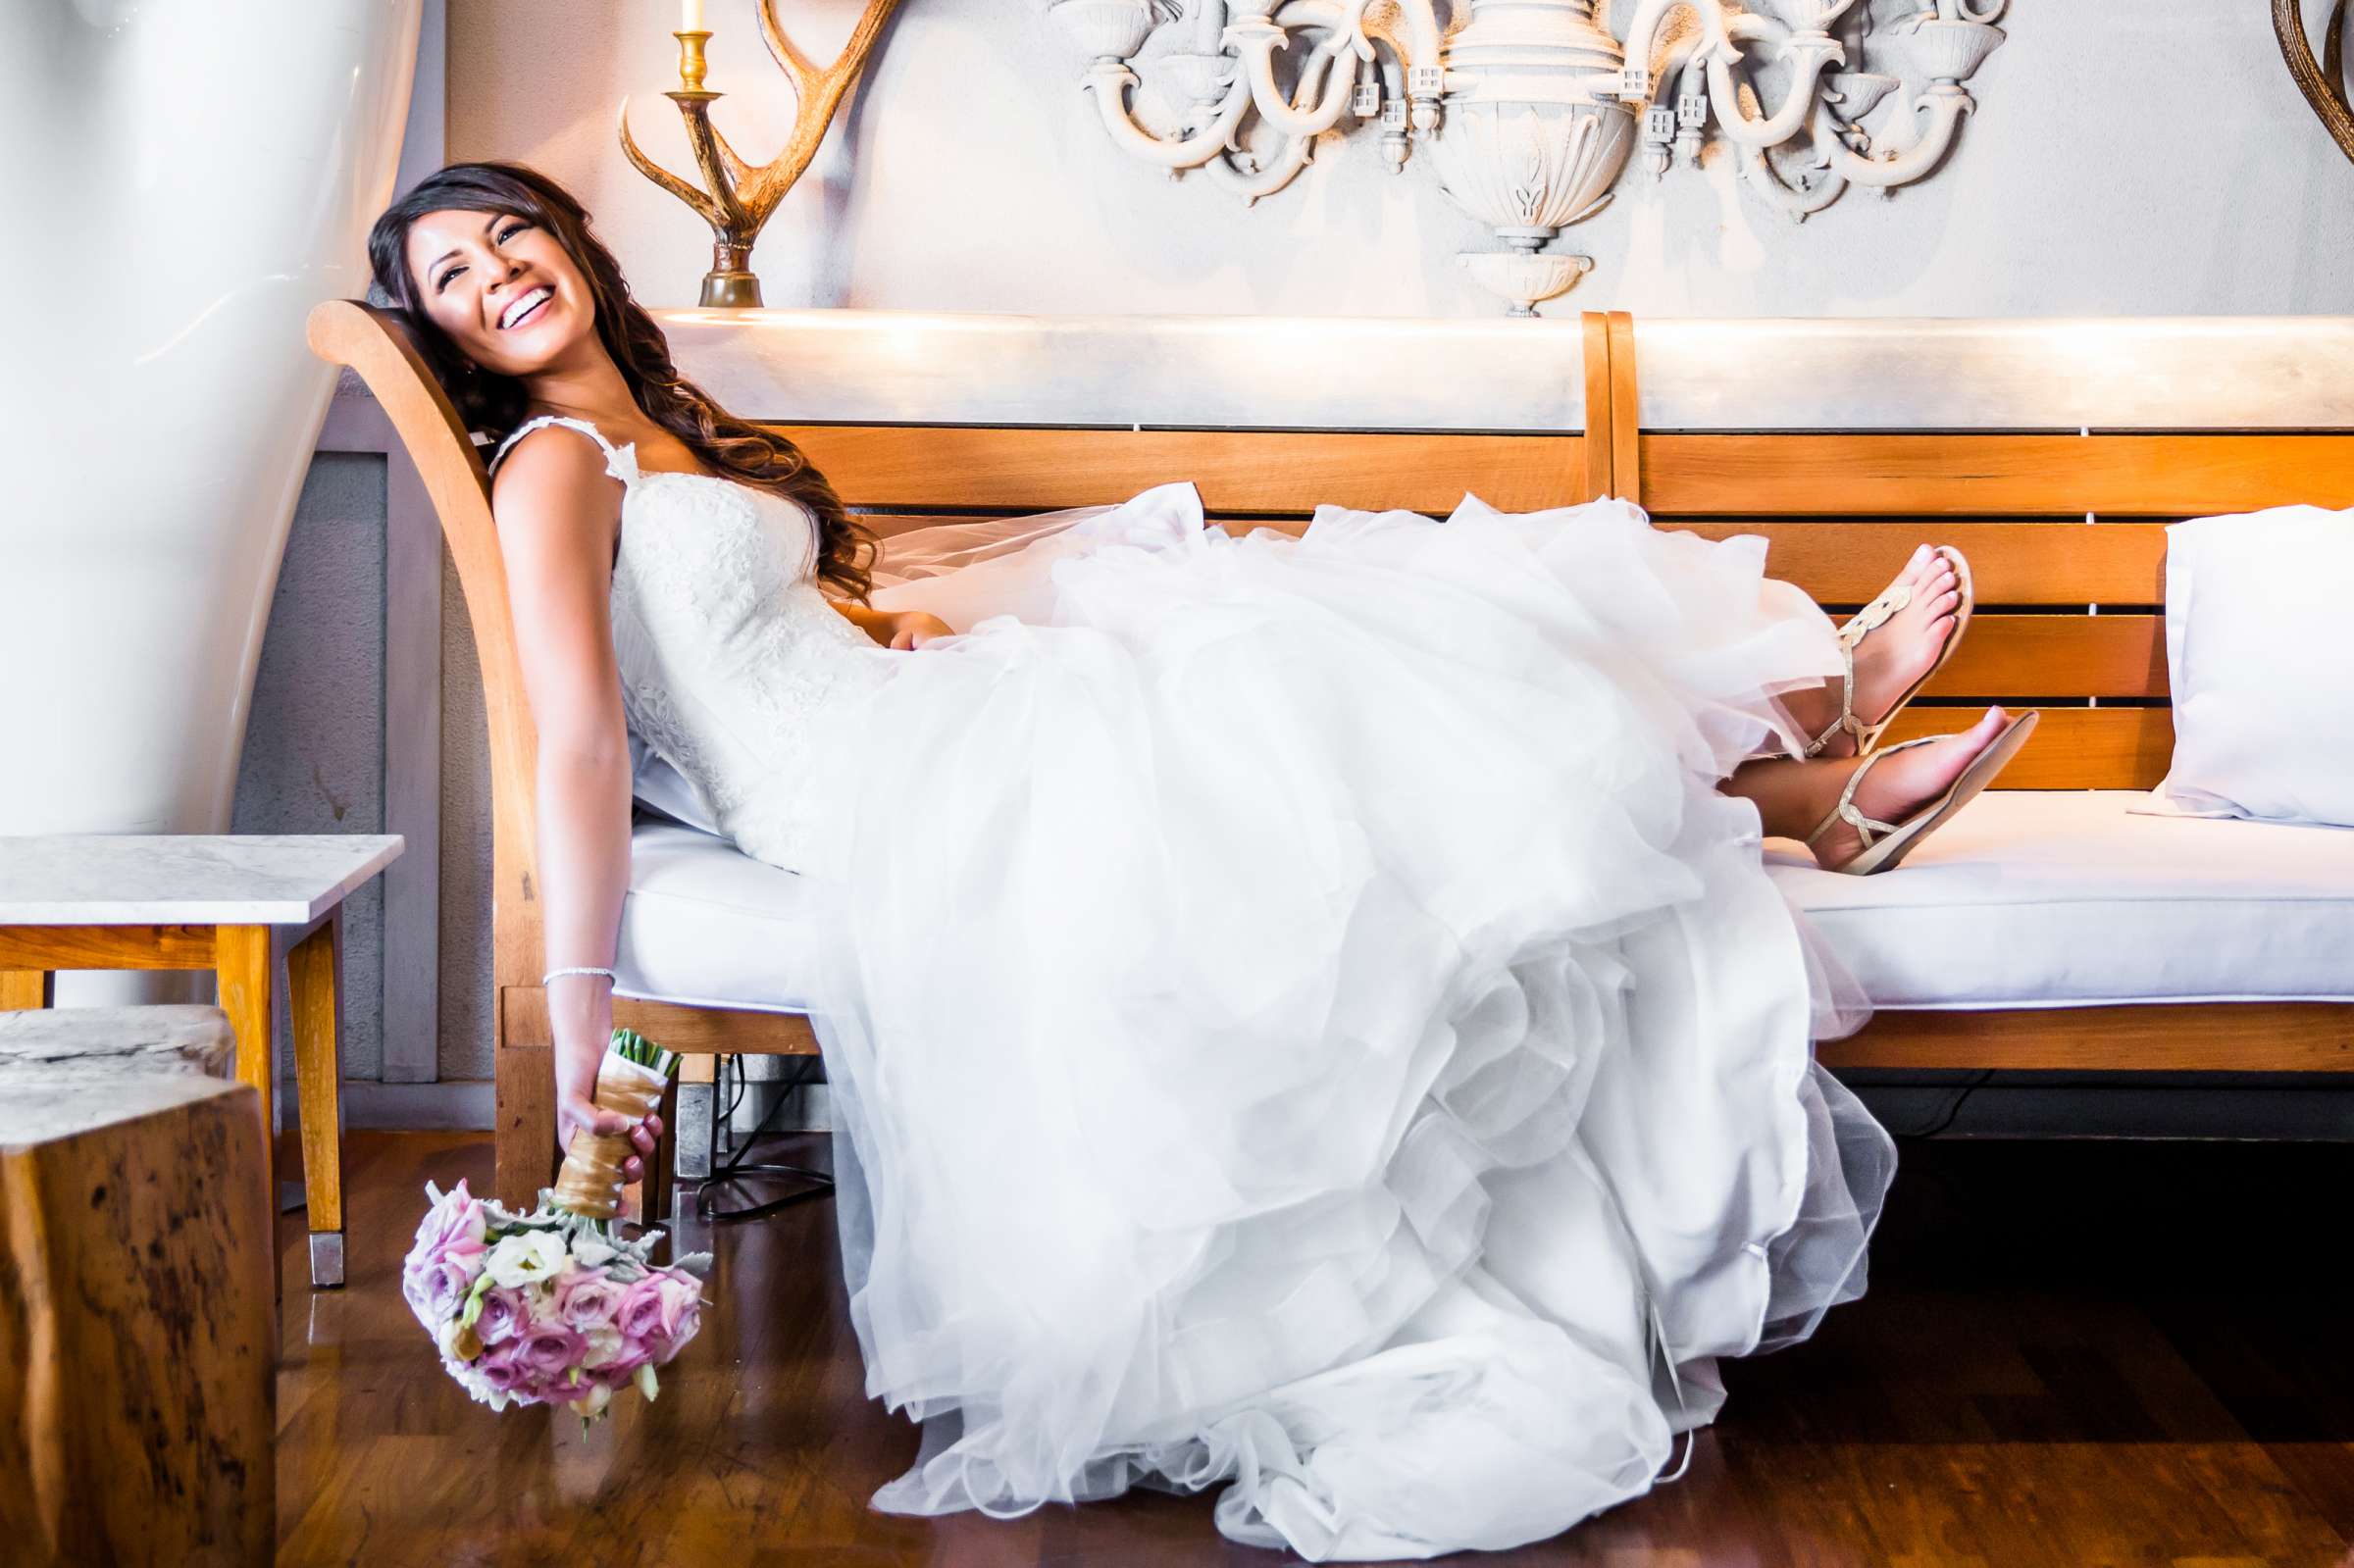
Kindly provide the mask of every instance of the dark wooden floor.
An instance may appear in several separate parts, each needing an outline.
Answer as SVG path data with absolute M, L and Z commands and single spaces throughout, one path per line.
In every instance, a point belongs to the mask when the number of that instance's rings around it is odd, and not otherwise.
M 2278 1144 L 1912 1144 L 1875 1256 L 1872 1291 L 1798 1350 L 1730 1368 L 1731 1402 L 1683 1480 L 1546 1544 L 1489 1560 L 1499 1564 L 2027 1565 L 2354 1564 L 2354 1299 L 2346 1290 L 2351 1149 Z M 447 1382 L 398 1293 L 397 1271 L 429 1177 L 489 1185 L 488 1142 L 437 1135 L 353 1135 L 349 1289 L 305 1291 L 296 1216 L 286 1217 L 286 1357 L 280 1385 L 281 1563 L 860 1564 L 1274 1564 L 1279 1556 L 1228 1546 L 1212 1531 L 1208 1500 L 1148 1495 L 1007 1520 L 908 1521 L 868 1513 L 864 1499 L 911 1458 L 914 1431 L 866 1401 L 839 1282 L 830 1204 L 716 1232 L 715 1308 L 650 1408 L 631 1398 L 614 1421 L 586 1435 L 570 1417 L 479 1408 Z

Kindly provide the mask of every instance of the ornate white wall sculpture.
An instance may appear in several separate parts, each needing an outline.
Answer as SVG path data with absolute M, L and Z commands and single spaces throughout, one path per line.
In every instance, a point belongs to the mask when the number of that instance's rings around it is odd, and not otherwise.
M 1602 209 L 1638 143 L 1653 176 L 1698 163 L 1712 127 L 1732 150 L 1750 186 L 1799 222 L 1858 184 L 1885 194 L 1935 170 L 1975 103 L 1963 85 L 2005 36 L 1995 25 L 2008 0 L 1754 0 L 1754 11 L 1720 0 L 1635 0 L 1621 39 L 1597 20 L 1592 0 L 1049 0 L 1048 12 L 1092 59 L 1082 79 L 1116 146 L 1176 176 L 1197 168 L 1249 203 L 1283 189 L 1309 161 L 1318 137 L 1354 119 L 1379 122 L 1381 154 L 1394 172 L 1425 149 L 1444 189 L 1508 247 L 1461 256 L 1472 276 L 1520 314 L 1573 286 L 1592 260 L 1545 248 L 1562 230 Z M 1161 27 L 1177 28 L 1179 47 L 1152 59 L 1162 94 L 1185 102 L 1174 133 L 1153 134 L 1133 114 L 1137 55 Z

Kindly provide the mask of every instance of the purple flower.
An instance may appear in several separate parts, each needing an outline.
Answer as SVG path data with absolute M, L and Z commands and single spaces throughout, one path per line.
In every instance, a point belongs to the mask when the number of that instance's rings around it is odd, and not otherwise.
M 589 1371 L 587 1375 L 589 1379 L 617 1391 L 634 1381 L 638 1367 L 644 1362 L 644 1346 L 630 1340 L 622 1358 Z
M 561 1326 L 535 1322 L 513 1340 L 515 1360 L 537 1379 L 556 1380 L 579 1363 L 586 1349 L 586 1341 L 579 1333 Z
M 615 1315 L 614 1324 L 626 1338 L 638 1340 L 651 1340 L 662 1337 L 666 1310 L 661 1274 L 649 1274 L 630 1287 Z
M 692 1277 L 674 1273 L 660 1276 L 663 1304 L 663 1346 L 660 1359 L 666 1362 L 698 1332 L 700 1303 L 699 1284 Z
M 561 1322 L 572 1329 L 585 1333 L 610 1324 L 624 1297 L 623 1288 L 611 1281 L 601 1269 L 585 1269 L 568 1276 L 558 1288 L 557 1315 Z
M 442 1325 L 457 1315 L 472 1285 L 472 1277 L 460 1264 L 447 1261 L 429 1261 L 404 1267 L 403 1293 L 419 1320 L 429 1331 L 437 1335 Z
M 515 1357 L 516 1341 L 510 1340 L 503 1344 L 490 1349 L 471 1364 L 471 1368 L 493 1391 L 514 1392 L 527 1376 L 526 1369 L 518 1364 Z
M 528 1320 L 528 1307 L 520 1291 L 493 1287 L 485 1293 L 476 1325 L 477 1336 L 486 1346 L 496 1345 L 516 1338 Z
M 413 1248 L 404 1261 L 404 1268 L 416 1268 L 430 1262 L 454 1261 L 462 1263 L 481 1253 L 486 1245 L 486 1220 L 483 1204 L 472 1196 L 464 1180 L 450 1192 L 443 1195 L 430 1209 L 419 1225 Z

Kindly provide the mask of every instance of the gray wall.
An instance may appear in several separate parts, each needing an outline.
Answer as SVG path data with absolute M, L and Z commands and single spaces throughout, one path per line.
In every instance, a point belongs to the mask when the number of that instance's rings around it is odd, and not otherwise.
M 1667 316 L 2354 313 L 2354 175 L 2297 95 L 2276 51 L 2263 6 L 2203 0 L 2014 0 L 2006 43 L 1971 84 L 1983 103 L 1947 169 L 1887 202 L 1858 193 L 1798 228 L 1742 191 L 1724 160 L 1655 188 L 1635 171 L 1611 208 L 1570 236 L 1601 265 L 1558 309 L 1619 308 Z M 1484 237 L 1428 185 L 1427 169 L 1387 177 L 1370 136 L 1332 137 L 1294 188 L 1249 211 L 1200 179 L 1172 182 L 1113 151 L 1075 84 L 1078 63 L 1029 0 L 909 0 L 809 175 L 773 219 L 755 259 L 771 304 L 990 310 L 1479 315 L 1494 306 L 1460 278 L 1453 258 Z M 676 74 L 666 6 L 588 7 L 565 0 L 449 0 L 446 64 L 448 155 L 534 162 L 582 194 L 647 303 L 688 303 L 709 256 L 701 223 L 628 168 L 613 144 L 613 110 L 627 94 L 642 145 L 673 168 L 690 168 L 674 109 L 658 95 Z M 304 495 L 268 634 L 236 816 L 240 831 L 343 831 L 379 808 L 383 507 L 381 463 L 325 457 Z M 488 1075 L 488 792 L 479 679 L 454 578 L 445 582 L 440 1070 L 450 1080 Z M 790 92 L 759 43 L 749 0 L 711 0 L 712 86 L 727 92 L 717 118 L 747 156 L 772 150 L 790 118 Z M 374 904 L 360 906 L 351 956 L 353 1076 L 375 1076 Z M 797 0 L 784 10 L 807 50 L 830 52 L 860 9 L 854 0 Z
M 384 832 L 384 630 L 385 505 L 384 459 L 350 454 L 322 454 L 314 460 L 301 494 L 276 589 L 251 705 L 232 816 L 234 833 L 372 834 Z M 347 1077 L 370 1080 L 382 1077 L 383 883 L 377 878 L 345 903 L 344 1067 Z M 277 1037 L 281 1068 L 291 1069 L 291 1039 L 281 994 Z

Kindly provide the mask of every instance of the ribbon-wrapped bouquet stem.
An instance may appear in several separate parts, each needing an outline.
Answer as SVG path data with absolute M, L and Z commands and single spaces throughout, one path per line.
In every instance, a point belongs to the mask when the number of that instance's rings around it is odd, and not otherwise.
M 650 1401 L 659 1392 L 656 1368 L 670 1361 L 699 1327 L 700 1278 L 709 1268 L 710 1254 L 691 1254 L 659 1267 L 649 1260 L 659 1230 L 625 1239 L 613 1227 L 624 1189 L 620 1170 L 631 1152 L 627 1136 L 577 1135 L 554 1184 L 528 1216 L 471 1196 L 464 1181 L 446 1195 L 429 1183 L 430 1207 L 404 1264 L 404 1295 L 439 1349 L 447 1372 L 477 1399 L 499 1411 L 511 1403 L 567 1405 L 586 1421 L 603 1416 L 615 1391 L 634 1383 Z M 636 1120 L 657 1109 L 677 1058 L 630 1030 L 617 1030 L 600 1065 L 593 1096 L 600 1107 Z

